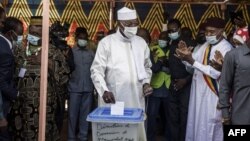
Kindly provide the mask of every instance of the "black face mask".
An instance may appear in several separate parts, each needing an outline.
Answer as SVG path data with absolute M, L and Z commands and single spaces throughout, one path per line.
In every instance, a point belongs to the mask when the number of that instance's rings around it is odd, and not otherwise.
M 196 42 L 199 44 L 203 44 L 207 41 L 206 40 L 205 34 L 201 33 L 203 34 L 198 34 L 196 37 Z

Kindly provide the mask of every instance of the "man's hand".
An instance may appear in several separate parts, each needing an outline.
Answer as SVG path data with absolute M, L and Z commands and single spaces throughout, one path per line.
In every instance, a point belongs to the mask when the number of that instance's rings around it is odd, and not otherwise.
M 181 40 L 178 44 L 178 49 L 184 51 L 188 49 L 186 42 L 185 42 Z
M 158 60 L 159 61 L 164 65 L 167 66 L 167 60 L 166 56 L 161 56 L 163 57 L 159 57 Z
M 165 56 L 161 56 L 163 57 L 158 57 L 158 61 L 164 62 L 166 58 Z
M 186 61 L 192 65 L 193 65 L 194 61 L 192 57 L 192 51 L 193 47 L 187 47 L 186 43 L 184 41 L 180 41 L 178 45 L 178 48 L 176 48 L 176 52 L 175 56 L 180 59 L 184 61 Z
M 214 58 L 210 63 L 211 66 L 215 69 L 219 71 L 221 71 L 224 60 L 224 58 L 220 51 L 216 50 L 215 53 L 215 57 L 214 55 L 215 60 Z
M 152 94 L 153 92 L 153 88 L 149 85 L 151 84 L 145 83 L 143 86 L 143 92 L 144 96 L 147 96 Z
M 115 99 L 113 93 L 111 92 L 105 91 L 102 97 L 105 103 L 115 103 Z
M 158 56 L 159 52 L 156 51 L 159 49 L 155 48 L 151 51 L 153 58 L 154 56 L 154 58 Z
M 174 85 L 174 89 L 177 91 L 181 89 L 185 86 L 187 82 L 186 79 L 175 79 Z

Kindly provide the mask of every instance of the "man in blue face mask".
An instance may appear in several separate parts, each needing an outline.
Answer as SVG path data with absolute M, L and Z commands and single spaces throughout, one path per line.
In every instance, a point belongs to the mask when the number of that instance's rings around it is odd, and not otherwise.
M 138 26 L 138 23 L 136 11 L 128 8 L 124 7 L 117 11 L 118 23 L 118 28 L 116 33 L 107 36 L 100 41 L 98 45 L 96 54 L 93 63 L 91 67 L 91 77 L 98 93 L 100 97 L 99 102 L 99 106 L 109 106 L 110 103 L 115 103 L 115 101 L 123 101 L 126 108 L 138 108 L 145 109 L 145 96 L 146 96 L 152 93 L 152 89 L 150 85 L 151 74 L 152 72 L 150 68 L 151 67 L 150 54 L 149 48 L 146 42 L 140 37 L 136 35 Z M 145 141 L 146 139 L 144 124 L 139 124 L 139 141 Z
M 89 124 L 86 120 L 87 116 L 89 113 L 91 109 L 92 103 L 92 95 L 94 90 L 94 86 L 90 77 L 90 68 L 94 58 L 94 53 L 89 46 L 88 34 L 86 29 L 82 27 L 78 27 L 76 30 L 75 35 L 75 44 L 72 50 L 73 54 L 74 70 L 72 71 L 68 86 L 69 96 L 69 108 L 68 112 L 69 116 L 68 121 L 68 141 L 72 141 L 77 140 L 85 141 L 88 140 L 88 124 Z M 79 129 L 78 131 L 76 130 Z
M 151 51 L 151 59 L 152 65 L 151 70 L 152 68 L 153 73 L 151 81 L 151 85 L 153 88 L 153 94 L 148 97 L 148 105 L 146 110 L 148 119 L 147 120 L 147 140 L 150 141 L 155 141 L 156 139 L 156 130 L 157 124 L 156 120 L 159 113 L 160 108 L 161 104 L 164 110 L 161 115 L 164 115 L 161 117 L 164 117 L 163 121 L 163 126 L 165 130 L 165 137 L 166 141 L 170 140 L 169 130 L 168 115 L 169 117 L 168 110 L 168 97 L 170 93 L 169 90 L 171 80 L 170 78 L 170 74 L 168 62 L 169 52 L 168 42 L 169 40 L 167 31 L 164 31 L 160 33 L 158 41 L 158 45 L 150 47 Z
M 178 46 L 178 43 L 182 40 L 184 40 L 190 46 L 195 46 L 196 43 L 191 39 L 190 34 L 183 34 L 181 31 L 181 24 L 179 20 L 175 19 L 170 19 L 168 25 L 168 35 L 171 40 L 169 46 L 170 50 L 169 57 L 169 66 L 171 78 L 171 82 L 170 89 L 171 92 L 169 96 L 169 119 L 171 134 L 171 136 L 174 141 L 178 140 L 183 141 L 185 140 L 186 126 L 187 117 L 189 100 L 190 90 L 192 78 L 192 75 L 188 72 L 187 71 L 185 65 L 174 55 Z
M 221 120 L 221 111 L 217 109 L 218 101 L 218 88 L 219 80 L 221 73 L 219 69 L 209 62 L 217 59 L 218 51 L 223 56 L 232 49 L 231 45 L 228 41 L 224 39 L 222 35 L 225 24 L 224 19 L 214 17 L 206 20 L 205 27 L 205 33 L 207 42 L 201 45 L 197 51 L 192 54 L 191 47 L 189 49 L 185 42 L 180 42 L 179 46 L 176 50 L 176 57 L 184 61 L 187 67 L 190 67 L 194 69 L 194 71 L 191 89 L 190 95 L 188 116 L 186 137 L 186 141 L 212 141 L 223 140 L 223 133 Z
M 211 45 L 213 46 L 220 42 L 224 37 L 223 38 L 224 26 L 226 24 L 221 23 L 224 22 L 218 19 L 220 18 L 210 18 L 206 24 L 205 33 L 206 37 L 206 41 Z M 215 23 L 216 20 L 217 22 L 217 19 L 219 23 Z
M 30 21 L 29 32 L 27 36 L 27 43 L 24 47 L 20 47 L 20 51 L 16 54 L 17 62 L 17 69 L 18 75 L 17 82 L 19 90 L 19 96 L 14 103 L 12 108 L 10 112 L 10 127 L 13 132 L 12 136 L 12 140 L 37 140 L 38 132 L 32 132 L 34 131 L 38 131 L 38 123 L 39 108 L 40 86 L 41 52 L 42 48 L 41 44 L 42 30 L 42 16 L 33 16 Z M 46 124 L 46 140 L 50 141 L 54 141 L 59 139 L 59 132 L 57 126 L 56 127 L 55 113 L 57 106 L 58 94 L 62 94 L 61 87 L 67 82 L 68 78 L 64 76 L 69 72 L 64 56 L 56 47 L 50 44 L 49 48 L 48 61 L 48 74 L 47 97 L 47 109 L 46 117 L 47 115 Z M 31 110 L 23 110 L 21 109 L 33 109 Z M 18 32 L 16 32 L 19 36 Z

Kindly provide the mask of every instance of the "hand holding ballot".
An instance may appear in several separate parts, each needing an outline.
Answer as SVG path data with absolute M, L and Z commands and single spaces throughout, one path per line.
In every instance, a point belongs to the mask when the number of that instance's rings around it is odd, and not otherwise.
M 105 103 L 115 103 L 115 99 L 113 93 L 111 92 L 105 91 L 102 97 Z

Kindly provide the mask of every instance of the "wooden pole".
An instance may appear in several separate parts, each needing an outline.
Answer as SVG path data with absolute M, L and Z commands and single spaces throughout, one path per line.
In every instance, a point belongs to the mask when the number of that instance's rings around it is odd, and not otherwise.
M 47 83 L 48 65 L 48 59 L 49 41 L 49 7 L 50 1 L 48 0 L 43 0 L 43 13 L 42 32 L 42 44 L 41 65 L 41 69 L 40 88 L 40 97 L 39 116 L 39 131 L 38 140 L 41 141 L 45 141 L 46 123 L 46 114 L 47 96 Z
M 222 4 L 221 4 L 220 8 L 222 13 L 222 18 L 225 19 L 225 14 L 227 7 L 226 3 Z
M 114 6 L 114 0 L 110 1 L 110 9 L 109 22 L 109 28 L 110 30 L 113 29 L 113 20 L 114 22 L 113 18 Z

